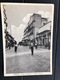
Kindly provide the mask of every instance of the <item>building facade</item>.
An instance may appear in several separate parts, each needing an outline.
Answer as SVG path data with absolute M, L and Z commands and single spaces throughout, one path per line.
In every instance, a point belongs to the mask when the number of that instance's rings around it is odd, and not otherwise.
M 41 15 L 37 14 L 33 14 L 30 18 L 29 23 L 28 21 L 28 25 L 25 29 L 24 32 L 24 36 L 22 40 L 23 42 L 24 40 L 26 44 L 27 43 L 29 45 L 31 40 L 33 40 L 34 44 L 37 43 L 37 45 L 45 46 L 49 43 L 47 42 L 50 42 L 51 36 L 51 20 L 49 23 L 47 18 L 43 18 Z
M 5 41 L 6 47 L 5 45 L 6 50 L 7 48 L 11 49 L 9 48 L 14 47 L 14 45 L 16 42 L 12 36 L 11 36 L 7 30 L 4 31 L 5 35 Z
M 46 46 L 50 45 L 51 41 L 51 21 L 49 21 L 49 22 L 42 26 L 38 31 L 37 38 L 36 37 L 37 41 L 37 44 L 43 46 L 48 47 Z

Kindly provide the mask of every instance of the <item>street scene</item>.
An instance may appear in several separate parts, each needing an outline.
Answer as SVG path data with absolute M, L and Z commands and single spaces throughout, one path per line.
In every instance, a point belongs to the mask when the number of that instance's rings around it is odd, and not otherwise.
M 18 47 L 17 53 L 14 53 L 14 48 L 12 48 L 9 52 L 9 50 L 5 52 L 7 53 L 6 56 L 6 62 L 7 60 L 6 64 L 7 62 L 6 66 L 7 65 L 6 69 L 7 73 L 23 73 L 36 72 L 49 72 L 50 70 L 50 50 L 49 50 L 42 48 L 39 47 L 36 51 L 36 49 L 34 49 L 34 53 L 32 57 L 31 50 L 30 51 L 29 47 L 25 47 L 22 46 Z
M 53 25 L 52 26 L 53 22 L 53 5 L 44 4 L 46 5 L 41 4 L 37 5 L 35 4 L 11 4 L 13 3 L 8 4 L 4 3 L 3 5 L 2 3 L 2 15 L 4 20 L 3 24 L 4 22 L 3 30 L 4 46 L 5 51 L 4 54 L 4 65 L 5 63 L 4 68 L 4 75 L 15 74 L 25 75 L 26 72 L 28 76 L 28 74 L 29 72 L 31 76 L 31 73 L 40 73 L 41 75 L 44 74 L 52 74 L 52 45 Z

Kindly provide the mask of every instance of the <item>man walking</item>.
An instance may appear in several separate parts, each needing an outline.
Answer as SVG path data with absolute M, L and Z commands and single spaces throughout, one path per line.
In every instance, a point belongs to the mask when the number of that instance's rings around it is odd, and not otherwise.
M 32 56 L 33 54 L 34 48 L 33 41 L 31 41 L 30 45 Z
M 17 43 L 15 43 L 15 50 L 13 51 L 17 52 Z

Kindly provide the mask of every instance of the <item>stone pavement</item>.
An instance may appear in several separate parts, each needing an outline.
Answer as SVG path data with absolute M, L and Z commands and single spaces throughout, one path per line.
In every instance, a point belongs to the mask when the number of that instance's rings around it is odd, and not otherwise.
M 36 49 L 34 49 L 34 54 L 32 57 L 30 49 L 27 47 L 22 47 L 22 46 L 18 48 L 18 52 L 16 53 L 14 53 L 14 49 L 13 48 L 10 50 L 6 51 L 6 69 L 7 73 L 22 73 L 35 72 L 49 72 L 50 70 L 50 50 L 40 48 Z

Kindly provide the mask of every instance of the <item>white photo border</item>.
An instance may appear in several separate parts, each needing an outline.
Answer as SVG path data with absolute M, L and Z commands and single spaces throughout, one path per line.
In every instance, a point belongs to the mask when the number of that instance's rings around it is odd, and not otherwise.
M 53 40 L 53 24 L 54 20 L 53 22 L 54 18 L 54 4 L 50 4 L 46 3 L 45 4 L 41 3 L 37 4 L 37 3 L 32 4 L 34 3 L 1 3 L 1 11 L 2 25 L 2 29 L 3 43 L 3 52 L 4 66 L 4 76 L 23 76 L 36 75 L 52 75 L 52 52 L 53 46 L 52 48 Z M 31 5 L 36 6 L 40 5 L 41 6 L 47 6 L 51 5 L 52 7 L 52 21 L 51 34 L 51 45 L 50 58 L 50 72 L 39 72 L 25 73 L 15 73 L 7 74 L 6 71 L 6 57 L 5 48 L 5 44 L 4 31 L 4 24 L 3 11 L 3 5 Z

